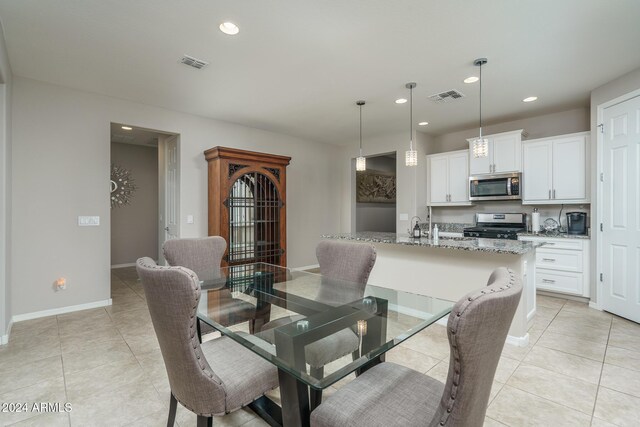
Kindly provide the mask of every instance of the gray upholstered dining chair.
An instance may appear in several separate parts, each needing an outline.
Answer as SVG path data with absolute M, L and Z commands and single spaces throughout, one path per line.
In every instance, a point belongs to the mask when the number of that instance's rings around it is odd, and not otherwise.
M 275 367 L 228 337 L 220 337 L 201 344 L 196 335 L 196 317 L 200 294 L 200 281 L 194 272 L 183 267 L 172 267 L 158 266 L 151 258 L 142 258 L 137 261 L 137 271 L 143 285 L 151 318 L 167 371 L 171 392 L 168 427 L 174 424 L 178 401 L 198 416 L 197 426 L 212 426 L 212 416 L 227 414 L 251 403 L 268 391 L 278 386 L 277 371 Z
M 374 246 L 369 244 L 332 241 L 321 241 L 316 248 L 316 255 L 318 260 L 323 281 L 315 300 L 333 306 L 354 301 L 363 297 L 365 288 L 371 271 L 376 261 L 376 251 Z M 359 357 L 359 338 L 353 330 L 347 328 L 308 345 L 305 350 L 305 358 L 310 367 L 310 374 L 316 378 L 321 378 L 324 374 L 324 366 L 346 355 L 351 354 L 354 360 Z M 303 319 L 302 315 L 296 315 L 279 318 L 265 324 L 258 336 L 271 343 L 275 342 L 275 328 Z M 320 404 L 323 392 L 311 389 L 311 408 Z M 349 282 L 350 288 L 344 289 L 344 282 Z
M 219 236 L 211 236 L 202 238 L 187 238 L 167 240 L 163 246 L 163 254 L 169 265 L 186 267 L 196 273 L 200 280 L 211 280 L 219 277 L 221 261 L 226 249 L 226 240 Z M 226 326 L 253 320 L 255 313 L 255 306 L 248 302 L 232 297 L 231 291 L 227 289 L 221 289 L 217 296 L 215 310 L 209 314 L 221 325 Z M 214 329 L 198 321 L 198 328 L 202 328 L 202 333 L 212 332 Z
M 468 294 L 456 303 L 448 319 L 447 330 L 451 353 L 447 380 L 444 384 L 428 376 L 402 366 L 385 362 L 370 369 L 332 395 L 311 414 L 311 427 L 346 426 L 442 426 L 479 427 L 483 425 L 494 376 L 509 328 L 520 299 L 522 288 L 520 281 L 512 271 L 505 268 L 499 268 L 492 273 L 487 287 Z

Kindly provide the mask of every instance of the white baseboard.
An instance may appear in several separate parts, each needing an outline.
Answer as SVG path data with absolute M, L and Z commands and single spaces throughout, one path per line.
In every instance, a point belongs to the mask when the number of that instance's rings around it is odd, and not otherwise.
M 529 335 L 528 333 L 523 336 L 524 337 L 519 337 L 508 335 L 505 342 L 508 344 L 520 347 L 526 347 L 529 343 Z
M 602 307 L 597 302 L 591 301 L 589 303 L 589 308 L 595 309 L 596 310 L 603 311 Z
M 313 265 L 302 266 L 300 267 L 291 268 L 292 271 L 302 271 L 312 269 L 319 268 L 319 264 L 315 264 Z
M 78 311 L 108 306 L 112 305 L 112 298 L 108 299 L 89 303 L 70 306 L 46 310 L 35 312 L 16 315 L 13 316 L 11 321 L 12 323 L 22 321 L 35 319 L 55 315 L 63 314 Z
M 7 328 L 6 333 L 5 335 L 0 336 L 0 345 L 4 345 L 8 343 L 11 330 L 13 323 L 13 319 L 11 319 Z
M 137 266 L 136 265 L 135 261 L 134 263 L 130 263 L 120 264 L 111 265 L 111 269 L 121 268 Z

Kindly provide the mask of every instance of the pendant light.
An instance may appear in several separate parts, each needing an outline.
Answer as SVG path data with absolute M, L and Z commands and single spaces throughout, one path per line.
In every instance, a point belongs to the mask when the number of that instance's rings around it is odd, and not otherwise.
M 359 146 L 359 157 L 356 158 L 356 171 L 366 171 L 366 158 L 362 154 L 362 106 L 365 105 L 365 101 L 360 100 L 355 103 L 359 106 L 359 132 L 360 138 L 359 136 L 360 141 Z
M 474 65 L 479 67 L 479 83 L 480 87 L 479 94 L 479 137 L 473 141 L 473 154 L 475 158 L 484 157 L 488 157 L 488 139 L 484 138 L 482 134 L 482 66 L 487 63 L 487 58 L 479 58 L 474 61 Z
M 413 89 L 418 85 L 414 82 L 410 82 L 404 86 L 410 90 L 410 146 L 408 151 L 406 151 L 405 162 L 406 160 L 406 166 L 417 166 L 417 152 L 414 148 L 413 141 L 413 96 L 412 98 Z

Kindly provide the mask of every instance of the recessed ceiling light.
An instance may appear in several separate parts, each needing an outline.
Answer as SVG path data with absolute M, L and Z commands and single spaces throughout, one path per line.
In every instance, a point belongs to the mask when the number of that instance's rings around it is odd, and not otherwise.
M 523 98 L 523 102 L 532 102 L 537 100 L 538 98 L 535 96 L 530 96 L 532 97 L 528 97 L 524 99 Z
M 125 126 L 120 127 L 124 130 L 132 130 L 132 127 L 126 126 Z
M 396 99 L 395 102 L 397 104 L 403 104 L 407 102 L 407 99 L 401 98 L 400 99 Z
M 220 24 L 219 29 L 224 33 L 230 35 L 235 35 L 239 33 L 239 27 L 233 23 L 229 22 L 222 22 L 224 23 Z
M 471 76 L 469 77 L 464 79 L 463 82 L 467 84 L 478 82 L 479 78 L 475 76 Z
M 428 122 L 424 121 L 423 122 L 419 122 L 418 125 L 421 126 L 425 126 L 429 124 Z

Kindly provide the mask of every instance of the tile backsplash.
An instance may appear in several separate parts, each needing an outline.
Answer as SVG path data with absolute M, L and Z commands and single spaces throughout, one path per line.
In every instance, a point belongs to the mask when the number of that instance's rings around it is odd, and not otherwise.
M 452 207 L 432 207 L 432 222 L 445 223 L 475 223 L 475 213 L 527 213 L 529 223 L 534 207 L 537 207 L 540 213 L 541 222 L 548 218 L 552 218 L 557 221 L 562 207 L 562 214 L 560 219 L 561 227 L 566 229 L 566 212 L 587 212 L 590 221 L 590 204 L 576 205 L 559 205 L 523 205 L 518 201 L 494 201 L 492 202 L 478 202 L 472 206 Z

